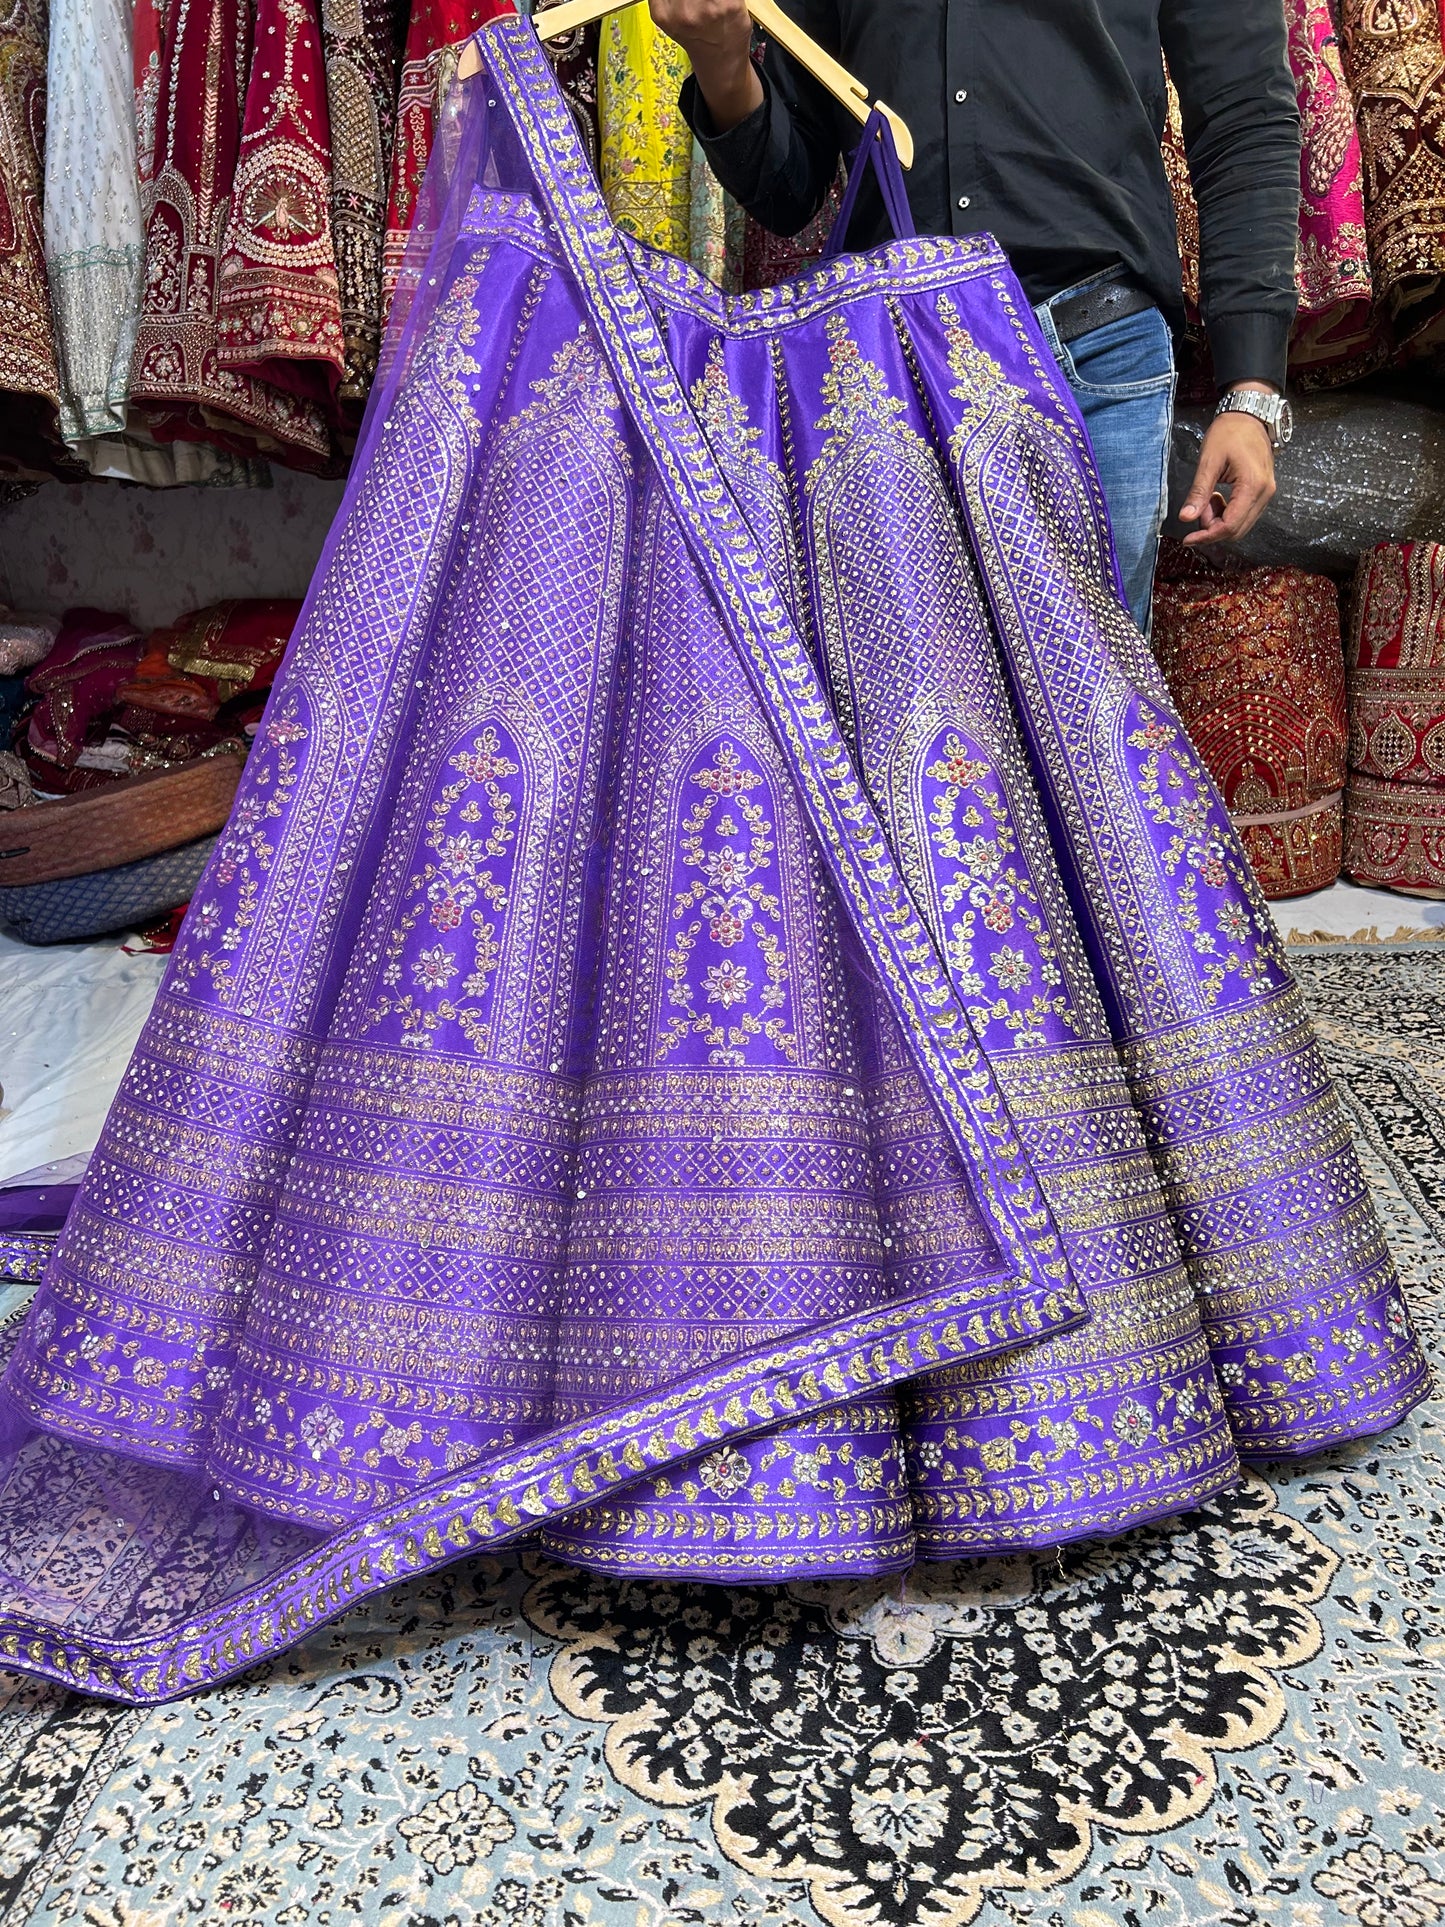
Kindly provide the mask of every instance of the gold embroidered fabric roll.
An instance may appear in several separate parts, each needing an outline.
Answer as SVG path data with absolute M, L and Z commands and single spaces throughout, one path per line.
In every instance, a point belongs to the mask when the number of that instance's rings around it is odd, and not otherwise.
M 1349 787 L 1345 868 L 1355 881 L 1427 896 L 1445 896 L 1445 545 L 1429 542 L 1382 544 L 1362 556 L 1354 585 L 1347 650 L 1350 696 Z
M 1191 737 L 1223 795 L 1265 896 L 1282 899 L 1322 888 L 1335 880 L 1341 868 L 1346 723 L 1340 619 L 1336 589 L 1329 578 L 1293 569 L 1258 569 L 1223 578 L 1210 575 L 1158 583 L 1152 635 L 1156 654 Z

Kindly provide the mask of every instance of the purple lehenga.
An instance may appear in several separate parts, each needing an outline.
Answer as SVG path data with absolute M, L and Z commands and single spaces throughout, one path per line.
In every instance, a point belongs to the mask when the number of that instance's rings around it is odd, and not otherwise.
M 529 25 L 486 29 L 483 72 L 454 93 L 430 181 L 430 236 L 329 546 L 222 839 L 5 1377 L 10 1434 L 0 1493 L 0 1637 L 7 1662 L 129 1699 L 157 1699 L 237 1671 L 398 1577 L 533 1532 L 558 1556 L 602 1569 L 741 1583 L 882 1570 L 1111 1532 L 1197 1504 L 1238 1477 L 1240 1457 L 1302 1452 L 1394 1423 L 1424 1394 L 1425 1371 L 1337 1104 L 1243 853 L 1118 597 L 1103 509 L 1081 426 L 1004 260 L 989 240 L 909 240 L 740 299 L 617 236 Z

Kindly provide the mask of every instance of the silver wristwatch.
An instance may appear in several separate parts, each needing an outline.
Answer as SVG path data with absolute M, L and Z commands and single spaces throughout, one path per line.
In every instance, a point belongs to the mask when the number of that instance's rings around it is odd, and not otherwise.
M 1230 412 L 1246 413 L 1261 421 L 1269 433 L 1273 447 L 1278 449 L 1290 441 L 1293 431 L 1293 415 L 1289 402 L 1280 394 L 1237 389 L 1224 392 L 1218 401 L 1215 416 Z

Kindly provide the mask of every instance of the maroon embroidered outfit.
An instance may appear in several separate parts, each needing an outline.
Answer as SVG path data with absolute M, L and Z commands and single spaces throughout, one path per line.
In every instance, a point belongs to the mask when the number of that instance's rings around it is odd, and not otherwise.
M 220 271 L 217 313 L 218 357 L 222 366 L 313 402 L 330 420 L 343 370 L 343 344 L 339 290 L 331 231 L 330 127 L 317 0 L 259 0 L 243 127 Z
M 299 466 L 325 466 L 333 456 L 328 408 L 313 397 L 276 386 L 258 375 L 248 358 L 257 344 L 221 332 L 222 273 L 241 158 L 243 110 L 251 61 L 252 15 L 246 0 L 179 0 L 169 25 L 156 122 L 156 174 L 147 229 L 146 288 L 133 365 L 131 397 L 147 407 L 153 431 L 160 439 L 211 440 L 247 454 L 269 451 Z M 249 168 L 238 182 L 244 199 L 254 180 Z
M 1428 542 L 1380 545 L 1361 559 L 1354 589 L 1348 645 L 1350 699 L 1349 784 L 1345 869 L 1356 881 L 1427 896 L 1445 896 L 1445 545 Z
M 1339 609 L 1332 581 L 1294 569 L 1258 569 L 1227 579 L 1196 577 L 1157 585 L 1153 645 L 1183 720 L 1222 793 L 1265 896 L 1289 897 L 1323 887 L 1339 876 L 1344 805 L 1345 704 Z
M 46 66 L 46 15 L 43 0 L 7 0 L 0 8 L 0 472 L 60 473 L 78 478 L 84 472 L 68 457 L 58 431 L 59 388 L 41 222 Z
M 331 221 L 344 344 L 344 366 L 339 394 L 343 402 L 363 403 L 375 370 L 384 325 L 382 260 L 385 230 L 387 188 L 395 130 L 401 32 L 404 22 L 395 0 L 321 0 L 331 147 Z

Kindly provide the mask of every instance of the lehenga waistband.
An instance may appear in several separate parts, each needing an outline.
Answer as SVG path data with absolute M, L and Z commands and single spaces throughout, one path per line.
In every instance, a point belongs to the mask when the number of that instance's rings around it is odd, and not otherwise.
M 686 261 L 621 235 L 633 271 L 659 305 L 687 310 L 732 335 L 759 334 L 805 322 L 872 291 L 894 296 L 957 284 L 1007 268 L 1007 259 L 991 235 L 985 233 L 959 237 L 922 236 L 891 242 L 864 253 L 850 254 L 795 279 L 741 294 L 724 293 Z M 508 242 L 538 257 L 563 265 L 557 238 L 539 205 L 531 197 L 477 188 L 472 195 L 461 231 L 479 240 Z

